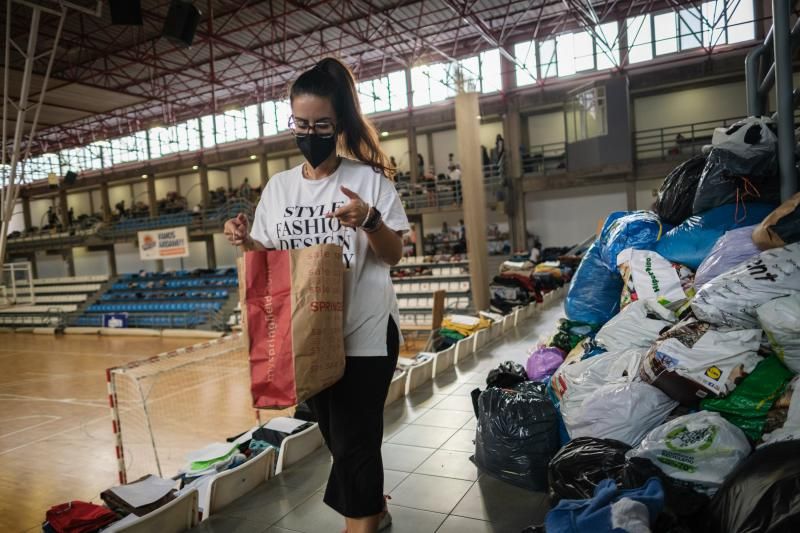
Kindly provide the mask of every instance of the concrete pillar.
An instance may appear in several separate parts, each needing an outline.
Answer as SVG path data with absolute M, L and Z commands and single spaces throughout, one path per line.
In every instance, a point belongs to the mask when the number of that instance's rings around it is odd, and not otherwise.
M 75 277 L 75 269 L 73 249 L 69 248 L 63 252 L 63 256 L 66 263 L 67 269 L 67 275 L 71 277 Z
M 213 236 L 207 236 L 205 239 L 207 268 L 217 268 L 216 257 L 215 245 L 214 241 Z
M 486 220 L 486 203 L 479 135 L 479 109 L 478 94 L 474 92 L 456 94 L 455 101 L 456 131 L 462 174 L 462 185 L 464 216 L 473 304 L 476 310 L 483 310 L 489 308 L 487 227 Z
M 164 272 L 164 262 L 162 259 L 158 259 L 154 261 L 155 271 L 156 272 Z
M 115 253 L 114 246 L 110 245 L 107 249 L 107 258 L 109 267 L 110 275 L 112 276 L 116 276 L 118 275 L 116 258 Z
M 201 205 L 204 209 L 208 209 L 210 206 L 209 181 L 208 180 L 208 169 L 205 164 L 201 164 L 198 169 L 201 191 Z
M 101 182 L 101 196 L 103 220 L 104 222 L 108 222 L 111 220 L 112 214 L 109 195 L 108 186 L 107 182 Z
M 519 111 L 519 101 L 516 96 L 512 96 L 508 99 L 503 119 L 503 132 L 506 145 L 506 168 L 510 195 L 509 202 L 514 202 L 508 208 L 512 249 L 521 250 L 526 248 L 526 228 L 524 195 L 522 191 L 522 162 L 519 148 L 521 144 L 521 119 Z
M 259 175 L 261 188 L 265 187 L 269 179 L 268 169 L 267 162 L 267 153 L 259 153 L 258 155 Z
M 63 228 L 67 228 L 68 222 L 68 218 L 67 214 L 68 212 L 67 195 L 65 189 L 60 189 L 58 196 L 58 213 L 61 224 Z
M 30 204 L 30 200 L 27 196 L 23 196 L 22 199 L 23 216 L 25 228 L 26 230 L 30 230 L 33 226 L 32 222 Z
M 155 176 L 152 174 L 148 174 L 146 179 L 147 183 L 147 191 L 149 207 L 149 212 L 151 217 L 158 217 L 158 209 L 156 193 L 155 186 Z
M 425 169 L 430 168 L 434 169 L 434 174 L 436 174 L 435 152 L 433 144 L 432 133 L 426 133 L 426 139 L 428 155 L 429 160 L 426 162 Z M 479 120 L 476 126 L 476 132 L 479 127 Z M 478 152 L 480 155 L 480 145 L 478 148 Z
M 636 200 L 636 184 L 633 178 L 630 178 L 625 181 L 626 191 L 626 209 L 629 211 L 633 211 L 637 209 Z M 649 205 L 641 208 L 644 209 L 649 209 Z
M 35 251 L 28 254 L 27 260 L 31 263 L 31 274 L 34 279 L 38 278 L 38 272 L 37 261 Z
M 414 185 L 418 182 L 421 177 L 419 174 L 419 170 L 417 161 L 418 157 L 417 137 L 416 128 L 411 124 L 412 118 L 410 114 L 409 119 L 409 126 L 407 130 L 407 137 L 409 153 L 409 167 L 411 184 Z

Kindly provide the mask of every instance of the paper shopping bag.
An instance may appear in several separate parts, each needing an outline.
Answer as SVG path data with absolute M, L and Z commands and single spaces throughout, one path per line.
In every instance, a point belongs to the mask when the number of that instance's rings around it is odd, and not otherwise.
M 343 268 L 341 247 L 333 244 L 323 244 L 302 249 L 245 253 L 240 270 L 240 296 L 242 307 L 243 329 L 249 342 L 249 355 L 251 374 L 251 389 L 254 407 L 279 409 L 296 405 L 335 383 L 343 375 L 345 364 L 343 329 L 344 302 L 343 297 Z

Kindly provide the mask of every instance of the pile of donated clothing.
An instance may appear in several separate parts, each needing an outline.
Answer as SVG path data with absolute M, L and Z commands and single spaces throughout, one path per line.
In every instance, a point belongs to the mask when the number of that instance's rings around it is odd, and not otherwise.
M 515 307 L 527 305 L 532 302 L 543 302 L 543 294 L 561 287 L 571 278 L 572 268 L 562 264 L 557 260 L 535 264 L 527 260 L 518 261 L 510 260 L 502 263 L 499 268 L 499 272 L 490 285 L 491 311 L 504 315 L 510 313 Z
M 748 118 L 715 135 L 709 151 L 678 166 L 662 183 L 654 211 L 612 212 L 573 276 L 565 304 L 565 315 L 552 335 L 530 350 L 526 367 L 508 362 L 495 371 L 486 389 L 473 392 L 477 421 L 475 462 L 486 473 L 527 489 L 549 492 L 553 506 L 543 524 L 534 524 L 528 532 L 634 531 L 726 533 L 800 531 L 800 392 L 800 280 L 800 193 L 780 203 L 774 123 L 764 118 Z M 505 381 L 497 385 L 498 372 Z

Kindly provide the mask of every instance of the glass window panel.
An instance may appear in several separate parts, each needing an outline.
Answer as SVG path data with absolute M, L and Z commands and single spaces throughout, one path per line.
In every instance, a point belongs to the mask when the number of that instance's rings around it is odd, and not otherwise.
M 627 19 L 627 34 L 629 49 L 628 60 L 630 64 L 651 60 L 653 57 L 651 38 L 651 19 L 650 15 L 632 17 Z
M 619 30 L 618 24 L 616 21 L 597 26 L 596 31 L 597 34 L 596 45 L 597 69 L 604 69 L 613 68 L 619 65 Z
M 423 106 L 431 103 L 430 92 L 428 66 L 418 66 L 411 69 L 411 78 L 413 94 L 413 106 Z
M 208 115 L 200 119 L 202 133 L 202 143 L 203 147 L 211 147 L 216 145 L 216 141 L 214 132 L 215 128 L 215 123 L 213 115 Z
M 574 62 L 576 71 L 581 71 L 592 70 L 595 68 L 594 55 L 594 44 L 592 36 L 589 32 L 584 31 L 573 34 Z
M 724 15 L 724 0 L 715 0 L 708 2 L 704 2 L 702 6 L 703 19 L 703 46 L 710 47 L 726 43 L 724 28 L 725 24 Z
M 754 11 L 753 0 L 728 0 L 727 25 L 727 40 L 729 44 L 751 40 L 755 38 L 754 18 Z
M 559 77 L 575 74 L 576 70 L 574 48 L 574 34 L 564 34 L 556 37 L 557 59 L 558 62 L 557 69 Z
M 262 103 L 263 128 L 264 135 L 273 135 L 277 134 L 279 130 L 275 110 L 275 102 L 270 101 Z
M 257 104 L 254 104 L 243 109 L 246 129 L 246 139 L 255 139 L 259 137 L 258 108 Z
M 277 128 L 280 133 L 289 129 L 288 128 L 289 118 L 291 114 L 291 107 L 288 99 L 284 100 L 278 101 L 275 102 L 275 111 L 277 122 Z
M 678 51 L 677 26 L 676 15 L 673 11 L 653 16 L 653 20 L 655 36 L 655 50 L 657 55 L 673 53 Z
M 378 112 L 390 110 L 389 95 L 389 86 L 388 77 L 384 76 L 373 80 L 373 90 L 375 97 L 374 104 L 375 112 Z
M 455 94 L 453 83 L 452 74 L 450 71 L 449 66 L 443 63 L 429 65 L 429 69 L 430 99 L 431 103 L 445 100 Z
M 357 90 L 360 106 L 363 113 L 367 114 L 375 112 L 375 97 L 372 80 L 362 82 L 357 83 Z
M 680 47 L 681 50 L 687 50 L 700 47 L 702 46 L 702 26 L 699 8 L 689 8 L 687 9 L 682 9 L 678 12 Z
M 458 62 L 458 66 L 463 77 L 463 86 L 466 91 L 481 91 L 480 80 L 480 61 L 479 56 L 475 56 L 463 59 Z M 457 87 L 457 82 L 455 78 L 455 70 L 452 71 L 453 77 L 452 81 L 453 85 L 453 89 Z
M 501 59 L 499 50 L 495 49 L 482 52 L 480 56 L 481 82 L 481 92 L 488 93 L 499 91 L 502 89 Z
M 536 64 L 535 41 L 529 41 L 515 44 L 514 49 L 514 53 L 517 63 L 515 67 L 516 85 L 520 87 L 536 83 Z
M 406 109 L 408 106 L 408 98 L 405 73 L 403 70 L 393 72 L 388 75 L 389 91 L 389 103 L 392 110 Z
M 558 75 L 556 51 L 556 43 L 555 39 L 550 39 L 539 43 L 539 57 L 541 64 L 541 75 L 543 78 L 554 77 Z

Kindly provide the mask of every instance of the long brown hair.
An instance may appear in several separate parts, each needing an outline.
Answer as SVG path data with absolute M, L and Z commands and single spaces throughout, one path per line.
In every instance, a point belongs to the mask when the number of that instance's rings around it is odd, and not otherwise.
M 296 96 L 308 94 L 331 99 L 336 114 L 338 143 L 340 150 L 358 160 L 371 166 L 374 170 L 383 174 L 390 179 L 394 178 L 395 170 L 389 163 L 389 159 L 380 147 L 376 130 L 372 123 L 362 115 L 354 76 L 347 66 L 336 58 L 324 58 L 313 67 L 302 74 L 292 83 L 289 93 L 290 101 Z

